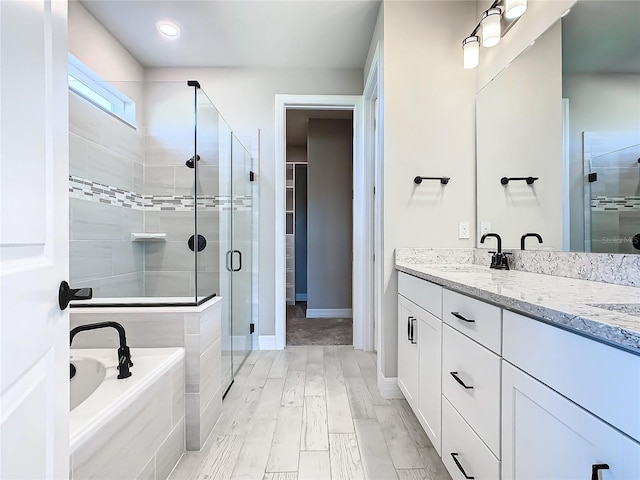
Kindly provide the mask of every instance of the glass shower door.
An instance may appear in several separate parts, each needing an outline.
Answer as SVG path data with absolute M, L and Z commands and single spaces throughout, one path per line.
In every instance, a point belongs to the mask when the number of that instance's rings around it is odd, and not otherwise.
M 197 150 L 193 164 L 195 172 L 195 186 L 197 194 L 196 229 L 202 243 L 198 244 L 196 286 L 198 301 L 204 300 L 215 294 L 222 297 L 221 308 L 221 387 L 225 392 L 233 381 L 233 368 L 230 300 L 231 296 L 231 271 L 228 261 L 231 248 L 231 163 L 231 130 L 203 90 L 196 89 L 197 94 L 196 127 L 196 142 Z
M 233 365 L 235 374 L 251 351 L 252 347 L 253 319 L 252 297 L 252 270 L 253 260 L 252 256 L 253 240 L 253 187 L 251 176 L 253 159 L 250 154 L 233 134 L 231 140 L 231 170 L 232 214 L 231 223 L 232 227 L 231 282 L 231 324 L 233 343 Z

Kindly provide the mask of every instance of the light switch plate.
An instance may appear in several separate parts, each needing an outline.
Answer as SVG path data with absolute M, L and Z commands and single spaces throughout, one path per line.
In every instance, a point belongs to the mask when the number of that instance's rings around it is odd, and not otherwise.
M 469 239 L 470 237 L 470 225 L 469 221 L 460 221 L 459 224 L 459 239 Z

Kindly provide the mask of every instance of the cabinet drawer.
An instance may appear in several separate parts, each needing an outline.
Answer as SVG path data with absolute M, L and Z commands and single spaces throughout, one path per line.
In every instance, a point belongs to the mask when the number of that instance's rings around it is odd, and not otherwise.
M 531 479 L 551 479 L 582 480 L 591 478 L 593 465 L 607 465 L 608 469 L 600 471 L 599 479 L 640 479 L 640 445 L 626 436 L 536 380 L 504 361 L 503 370 L 503 441 L 502 474 L 504 480 Z
M 504 358 L 510 362 L 576 403 L 632 437 L 640 442 L 640 360 L 638 356 L 524 316 L 504 311 Z
M 442 318 L 442 287 L 431 283 L 427 281 L 407 274 L 399 271 L 398 276 L 398 293 L 418 305 L 438 318 Z
M 442 459 L 453 480 L 464 480 L 466 473 L 467 478 L 472 477 L 478 480 L 496 480 L 500 478 L 500 463 L 487 447 L 473 431 L 460 415 L 443 396 L 442 441 Z M 454 458 L 458 461 L 459 465 L 455 462 Z
M 497 355 L 456 331 L 445 324 L 443 331 L 442 389 L 445 396 L 490 449 L 496 457 L 500 458 L 500 383 L 501 359 Z
M 501 354 L 501 308 L 483 302 L 448 290 L 443 290 L 443 321 L 462 333 L 475 340 L 497 354 Z

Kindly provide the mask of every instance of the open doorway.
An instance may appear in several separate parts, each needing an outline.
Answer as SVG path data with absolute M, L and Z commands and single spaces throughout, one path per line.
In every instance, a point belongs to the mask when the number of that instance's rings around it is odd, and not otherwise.
M 285 242 L 286 248 L 285 266 L 286 326 L 286 345 L 353 345 L 353 337 L 353 111 L 348 109 L 286 109 L 286 122 Z

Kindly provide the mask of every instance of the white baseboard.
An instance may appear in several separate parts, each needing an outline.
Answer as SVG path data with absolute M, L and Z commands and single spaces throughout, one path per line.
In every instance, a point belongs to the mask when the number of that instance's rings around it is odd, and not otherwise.
M 404 398 L 404 396 L 398 385 L 397 381 L 397 377 L 386 377 L 379 372 L 378 373 L 378 386 L 381 396 L 386 399 L 400 399 Z
M 295 297 L 296 301 L 307 301 L 308 299 L 308 294 L 298 294 L 296 293 Z
M 259 350 L 277 350 L 276 341 L 276 335 L 260 335 L 258 339 L 258 344 Z
M 346 309 L 307 309 L 306 314 L 307 318 L 353 318 L 353 311 L 350 307 Z

